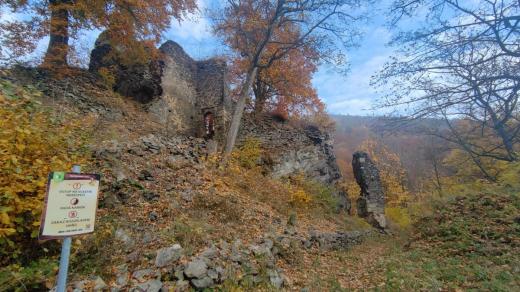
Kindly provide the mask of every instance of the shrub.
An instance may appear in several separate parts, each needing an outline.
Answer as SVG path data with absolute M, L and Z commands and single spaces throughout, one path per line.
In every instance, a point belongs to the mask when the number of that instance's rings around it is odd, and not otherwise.
M 386 217 L 399 226 L 399 227 L 404 228 L 411 226 L 412 222 L 412 219 L 407 208 L 399 207 L 386 207 L 385 209 L 385 213 Z
M 57 170 L 66 171 L 75 163 L 83 165 L 86 161 L 86 150 L 84 146 L 86 140 L 85 121 L 54 117 L 51 112 L 46 111 L 36 99 L 41 93 L 29 87 L 21 87 L 0 79 L 0 137 L 0 266 L 29 259 L 41 253 L 41 248 L 36 239 L 38 232 L 47 176 L 50 171 Z
M 297 188 L 291 191 L 291 203 L 297 205 L 306 205 L 312 201 L 312 197 L 306 192 L 301 188 Z
M 113 72 L 113 68 L 109 68 L 103 67 L 98 70 L 98 73 L 100 77 L 107 87 L 112 88 L 113 88 L 116 82 L 116 78 Z
M 243 145 L 237 150 L 233 152 L 233 159 L 240 164 L 240 166 L 250 169 L 255 167 L 260 159 L 262 153 L 261 144 L 259 140 L 255 138 L 248 137 L 245 141 Z

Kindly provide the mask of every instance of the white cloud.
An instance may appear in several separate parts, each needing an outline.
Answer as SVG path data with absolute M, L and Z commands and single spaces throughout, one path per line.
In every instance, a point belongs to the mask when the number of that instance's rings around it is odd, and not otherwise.
M 197 3 L 198 7 L 198 11 L 194 13 L 187 16 L 184 20 L 180 22 L 176 20 L 172 20 L 171 24 L 171 28 L 166 32 L 166 36 L 173 36 L 174 38 L 187 39 L 194 39 L 199 41 L 207 38 L 211 36 L 211 29 L 209 21 L 204 16 L 202 12 L 207 8 L 207 3 L 203 0 L 198 0 Z

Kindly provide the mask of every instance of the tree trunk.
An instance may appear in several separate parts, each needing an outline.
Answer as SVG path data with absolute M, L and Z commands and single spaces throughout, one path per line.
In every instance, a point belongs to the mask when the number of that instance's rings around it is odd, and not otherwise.
M 255 97 L 255 102 L 254 111 L 255 115 L 259 115 L 264 112 L 266 101 L 266 94 L 265 85 L 262 84 L 260 80 L 258 80 L 259 74 L 257 74 L 257 79 L 256 84 L 253 88 L 254 93 Z
M 69 33 L 68 35 L 69 19 L 68 0 L 50 0 L 49 3 L 51 13 L 50 26 L 50 36 L 48 48 L 44 60 L 43 66 L 54 68 L 67 66 L 68 46 Z
M 512 139 L 505 128 L 504 123 L 501 123 L 493 121 L 494 123 L 494 128 L 502 140 L 502 142 L 507 153 L 507 157 L 510 163 L 511 162 L 517 161 L 517 157 L 513 146 Z
M 235 145 L 236 139 L 241 121 L 241 120 L 245 106 L 246 100 L 249 94 L 253 81 L 256 77 L 258 67 L 254 66 L 248 70 L 246 79 L 241 90 L 239 99 L 235 107 L 234 114 L 233 112 L 232 120 L 227 137 L 226 138 L 226 143 L 224 155 L 224 162 L 226 161 L 229 155 L 232 151 Z

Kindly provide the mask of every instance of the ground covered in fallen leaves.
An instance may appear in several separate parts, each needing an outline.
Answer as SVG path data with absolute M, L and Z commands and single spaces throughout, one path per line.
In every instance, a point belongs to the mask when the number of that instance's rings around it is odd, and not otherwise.
M 267 234 L 281 234 L 291 225 L 299 235 L 308 235 L 311 231 L 330 232 L 371 229 L 363 220 L 336 210 L 326 187 L 305 183 L 300 179 L 272 179 L 260 168 L 242 166 L 239 162 L 223 169 L 214 157 L 204 155 L 204 140 L 173 136 L 149 120 L 145 108 L 86 81 L 89 85 L 71 94 L 66 87 L 48 84 L 40 101 L 52 111 L 66 111 L 81 116 L 87 113 L 97 121 L 92 126 L 92 160 L 85 170 L 104 174 L 96 232 L 91 235 L 76 238 L 74 242 L 70 278 L 71 282 L 96 274 L 108 282 L 114 281 L 114 267 L 127 262 L 133 270 L 151 265 L 157 249 L 179 242 L 189 255 L 195 255 L 214 243 L 240 240 L 245 244 L 253 243 Z M 424 214 L 407 230 L 393 230 L 392 234 L 385 235 L 374 232 L 359 245 L 342 250 L 325 250 L 318 247 L 304 248 L 295 245 L 282 252 L 276 263 L 286 276 L 285 291 L 333 291 L 372 290 L 409 291 L 452 291 L 463 290 L 520 291 L 520 205 L 519 190 L 502 188 L 496 192 L 488 192 L 440 200 L 428 214 Z M 26 291 L 51 288 L 55 280 L 57 255 L 49 253 L 33 263 L 0 271 L 0 290 Z M 245 286 L 238 280 L 232 285 L 225 284 L 216 288 L 226 291 L 277 290 L 263 282 L 255 286 Z

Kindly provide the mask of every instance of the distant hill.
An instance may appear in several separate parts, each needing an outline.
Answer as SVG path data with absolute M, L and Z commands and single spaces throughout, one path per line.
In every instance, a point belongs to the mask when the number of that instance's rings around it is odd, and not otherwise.
M 394 118 L 366 116 L 330 115 L 336 124 L 336 130 L 334 142 L 334 147 L 339 166 L 346 179 L 353 179 L 351 165 L 352 155 L 355 151 L 360 150 L 360 146 L 368 139 L 374 139 L 383 144 L 393 152 L 398 155 L 407 173 L 409 185 L 412 189 L 417 188 L 420 183 L 421 179 L 428 177 L 431 172 L 432 165 L 430 159 L 430 152 L 433 147 L 441 147 L 445 142 L 429 134 L 435 131 L 443 130 L 447 125 L 441 120 L 435 119 L 424 119 L 405 122 Z

